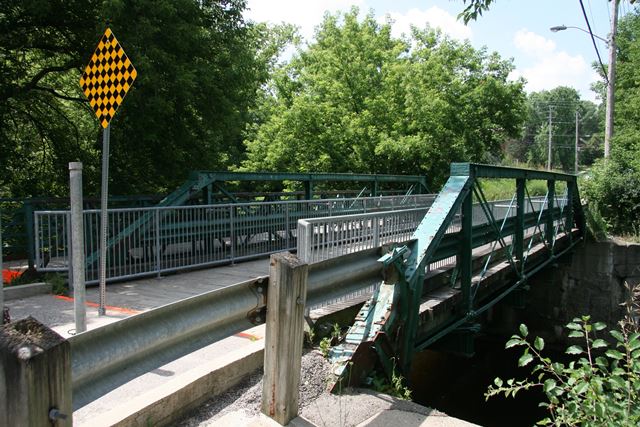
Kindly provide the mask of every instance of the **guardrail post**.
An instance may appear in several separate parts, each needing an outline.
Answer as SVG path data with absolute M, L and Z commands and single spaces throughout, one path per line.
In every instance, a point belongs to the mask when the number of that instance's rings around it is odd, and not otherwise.
M 0 426 L 24 426 L 37 427 L 72 426 L 72 407 L 70 345 L 67 341 L 32 317 L 24 319 L 0 327 L 0 397 Z
M 271 254 L 269 287 L 267 299 L 267 309 L 264 360 L 264 375 L 262 395 L 262 412 L 282 425 L 286 425 L 297 416 L 304 326 L 304 313 L 307 291 L 308 265 L 290 253 Z
M 83 166 L 81 162 L 69 162 L 70 190 L 70 207 L 71 251 L 72 249 L 71 257 L 70 276 L 73 286 L 75 325 L 76 333 L 86 332 L 85 281 L 84 227 L 83 214 L 82 173 Z
M 545 231 L 547 243 L 548 243 L 549 247 L 553 248 L 553 243 L 555 239 L 554 220 L 553 213 L 555 197 L 555 180 L 548 180 L 547 183 L 548 193 L 547 191 L 548 196 L 547 211 Z
M 524 265 L 521 264 L 524 260 L 524 226 L 525 204 L 525 187 L 526 183 L 525 179 L 516 179 L 516 219 L 514 239 L 515 249 L 515 258 L 521 263 L 520 266 L 521 271 L 524 271 Z

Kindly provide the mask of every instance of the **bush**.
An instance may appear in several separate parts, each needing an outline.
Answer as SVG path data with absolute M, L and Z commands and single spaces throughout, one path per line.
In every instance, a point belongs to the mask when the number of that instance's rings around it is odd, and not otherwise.
M 579 338 L 582 345 L 572 345 L 565 352 L 570 355 L 574 355 L 578 358 L 566 365 L 543 356 L 544 340 L 537 336 L 532 342 L 528 338 L 528 331 L 526 325 L 520 325 L 519 334 L 513 335 L 507 343 L 505 348 L 523 347 L 524 351 L 518 362 L 518 366 L 526 366 L 535 361 L 533 372 L 536 378 L 519 381 L 511 379 L 506 382 L 497 377 L 484 396 L 488 398 L 496 395 L 515 396 L 519 391 L 540 387 L 546 396 L 547 401 L 539 404 L 548 409 L 550 416 L 538 422 L 539 425 L 583 425 L 587 426 L 618 425 L 638 425 L 640 420 L 640 334 L 630 312 L 626 320 L 620 323 L 619 328 L 609 331 L 615 342 L 615 348 L 611 348 L 608 342 L 596 335 L 607 327 L 601 322 L 591 324 L 589 315 L 574 319 L 568 326 L 570 338 Z
M 638 235 L 640 231 L 640 170 L 627 162 L 616 157 L 611 157 L 607 162 L 599 161 L 591 170 L 588 176 L 583 180 L 581 188 L 585 197 L 589 203 L 589 209 L 595 217 L 603 217 L 608 232 L 618 235 Z

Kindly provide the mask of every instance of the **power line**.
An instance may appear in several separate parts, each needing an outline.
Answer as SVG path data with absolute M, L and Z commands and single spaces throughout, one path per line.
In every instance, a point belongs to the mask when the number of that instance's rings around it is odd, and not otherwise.
M 609 83 L 606 71 L 601 58 L 598 48 L 596 44 L 594 35 L 591 29 L 591 26 L 584 7 L 583 0 L 579 0 L 579 1 L 583 14 L 588 30 L 592 40 L 593 45 L 596 51 L 599 63 L 600 63 L 605 80 Z M 616 1 L 618 0 L 611 0 Z

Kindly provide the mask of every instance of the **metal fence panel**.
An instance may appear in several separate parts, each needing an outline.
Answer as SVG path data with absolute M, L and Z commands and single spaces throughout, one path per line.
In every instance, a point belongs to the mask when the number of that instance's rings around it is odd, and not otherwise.
M 184 269 L 227 263 L 258 257 L 285 250 L 295 250 L 297 242 L 297 221 L 301 219 L 428 206 L 436 195 L 411 195 L 348 199 L 344 198 L 290 201 L 119 209 L 109 209 L 108 216 L 107 276 L 110 281 L 176 271 Z M 40 271 L 67 271 L 69 267 L 69 243 L 68 211 L 36 211 L 35 218 L 36 268 Z M 85 231 L 86 283 L 98 283 L 100 215 L 98 210 L 84 210 Z

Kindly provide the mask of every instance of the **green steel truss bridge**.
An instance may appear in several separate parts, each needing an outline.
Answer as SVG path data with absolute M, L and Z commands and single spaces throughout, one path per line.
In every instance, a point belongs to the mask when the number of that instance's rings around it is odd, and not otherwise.
M 146 232 L 134 232 L 113 246 L 112 257 L 111 271 L 129 277 L 173 269 L 229 260 L 229 250 L 241 251 L 259 248 L 263 254 L 295 248 L 299 259 L 310 262 L 304 280 L 306 284 L 305 307 L 323 309 L 340 300 L 340 308 L 365 299 L 343 343 L 331 350 L 338 383 L 359 383 L 373 368 L 408 373 L 415 352 L 449 342 L 471 344 L 482 314 L 505 298 L 517 300 L 526 292 L 527 280 L 582 241 L 585 228 L 577 183 L 574 175 L 461 163 L 451 165 L 451 176 L 439 194 L 351 199 L 323 199 L 192 206 L 158 206 L 150 208 L 114 209 L 110 216 L 111 236 L 116 236 L 151 212 L 150 225 Z M 73 403 L 78 408 L 138 375 L 209 343 L 262 323 L 271 308 L 268 296 L 274 285 L 268 275 L 168 304 L 70 338 Z M 45 236 L 65 236 L 66 211 L 35 213 L 37 239 L 45 240 Z M 487 200 L 485 182 L 496 179 L 515 189 L 510 200 Z M 57 248 L 65 250 L 65 241 L 55 239 L 45 246 L 53 262 Z M 174 254 L 162 252 L 164 242 L 169 248 L 179 235 Z M 241 252 L 235 256 L 254 256 L 256 252 Z M 91 218 L 95 211 L 85 211 L 85 218 Z M 118 273 L 120 261 L 128 268 Z M 44 257 L 37 251 L 37 263 Z
M 371 297 L 360 309 L 342 344 L 332 349 L 331 357 L 339 383 L 359 384 L 374 367 L 382 368 L 390 377 L 394 368 L 408 374 L 414 354 L 437 343 L 442 345 L 445 335 L 458 351 L 472 352 L 473 334 L 479 330 L 478 317 L 501 300 L 520 295 L 526 288 L 527 280 L 571 249 L 584 238 L 585 224 L 575 175 L 464 163 L 453 163 L 450 177 L 408 243 L 389 248 L 378 261 L 382 264 L 383 278 Z M 511 199 L 498 204 L 488 201 L 483 190 L 483 183 L 501 178 L 504 185 L 511 185 L 514 191 Z M 533 180 L 545 182 L 546 192 L 544 196 L 533 197 L 529 191 Z

